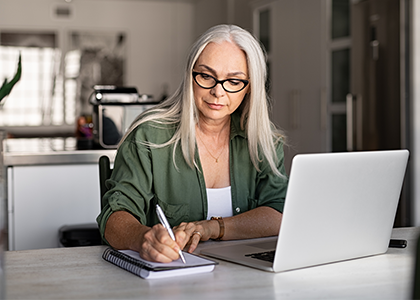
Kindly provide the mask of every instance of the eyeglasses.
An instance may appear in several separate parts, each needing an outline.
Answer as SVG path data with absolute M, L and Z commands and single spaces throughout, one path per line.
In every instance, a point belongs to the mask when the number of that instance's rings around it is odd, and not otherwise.
M 211 89 L 215 87 L 216 85 L 220 83 L 225 91 L 231 93 L 235 93 L 239 92 L 245 88 L 248 84 L 249 82 L 248 80 L 238 79 L 232 79 L 218 80 L 214 77 L 210 75 L 193 71 L 192 74 L 195 82 L 201 87 L 205 89 Z

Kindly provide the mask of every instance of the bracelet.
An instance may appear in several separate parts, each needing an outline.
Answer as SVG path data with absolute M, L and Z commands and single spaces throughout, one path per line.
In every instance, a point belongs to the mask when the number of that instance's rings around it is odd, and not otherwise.
M 221 240 L 221 239 L 224 235 L 225 228 L 224 226 L 224 222 L 222 217 L 211 217 L 211 220 L 217 220 L 219 224 L 219 236 L 215 239 L 217 240 Z

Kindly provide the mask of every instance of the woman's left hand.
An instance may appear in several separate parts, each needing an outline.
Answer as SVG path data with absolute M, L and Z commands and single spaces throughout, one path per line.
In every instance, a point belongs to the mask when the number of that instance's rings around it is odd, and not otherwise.
M 181 245 L 183 249 L 186 249 L 190 254 L 197 248 L 199 241 L 206 241 L 210 239 L 218 236 L 218 223 L 211 220 L 205 220 L 203 221 L 194 222 L 186 223 L 184 222 L 177 226 L 173 228 L 177 240 L 178 242 L 178 237 L 177 233 L 181 232 L 185 232 L 185 239 L 183 245 Z
M 245 239 L 278 235 L 283 214 L 270 207 L 266 207 L 262 206 L 232 217 L 224 218 L 225 231 L 222 240 Z M 210 239 L 218 239 L 220 232 L 220 226 L 218 220 L 204 220 L 199 222 L 182 223 L 178 226 L 174 227 L 174 231 L 177 242 L 181 249 L 185 249 L 191 253 L 196 249 L 200 241 L 206 241 Z

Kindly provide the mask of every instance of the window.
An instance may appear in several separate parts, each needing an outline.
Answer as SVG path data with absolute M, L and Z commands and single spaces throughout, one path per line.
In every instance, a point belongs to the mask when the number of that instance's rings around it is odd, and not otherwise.
M 88 100 L 94 84 L 116 85 L 120 86 L 124 84 L 125 45 L 125 34 L 121 33 L 73 31 L 69 32 L 46 32 L 0 31 L 0 82 L 6 78 L 11 79 L 16 72 L 19 55 L 21 55 L 22 67 L 22 75 L 20 80 L 14 87 L 11 93 L 0 103 L 0 127 L 5 127 L 7 132 L 15 137 L 73 136 L 76 129 L 75 125 L 78 115 L 91 115 L 92 108 Z M 64 47 L 58 44 L 59 35 L 64 36 L 67 40 Z
M 0 126 L 44 126 L 55 125 L 74 124 L 74 111 L 67 113 L 67 121 L 66 118 L 66 106 L 64 101 L 62 84 L 63 80 L 60 69 L 62 51 L 56 46 L 56 34 L 51 32 L 43 33 L 37 33 L 1 32 L 0 37 L 0 79 L 9 78 L 13 77 L 16 71 L 18 58 L 21 54 L 22 64 L 22 75 L 20 80 L 13 89 L 10 95 L 3 100 L 0 107 Z

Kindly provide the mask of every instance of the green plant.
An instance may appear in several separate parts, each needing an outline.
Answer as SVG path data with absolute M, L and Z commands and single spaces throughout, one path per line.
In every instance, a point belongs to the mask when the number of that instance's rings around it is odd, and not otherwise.
M 17 69 L 16 73 L 13 78 L 10 82 L 6 79 L 4 79 L 3 83 L 0 88 L 0 102 L 8 95 L 9 95 L 12 89 L 16 83 L 20 80 L 21 76 L 22 69 L 21 64 L 21 55 L 19 54 L 18 66 Z

